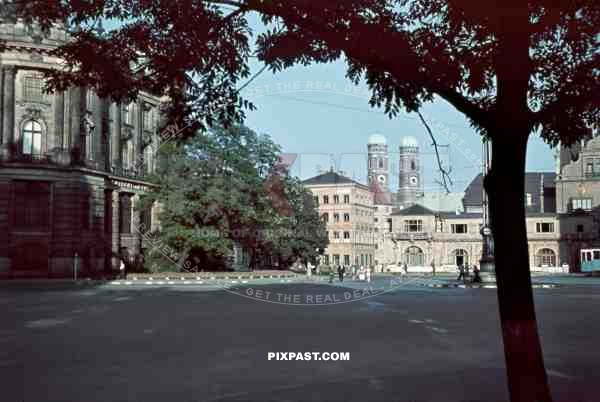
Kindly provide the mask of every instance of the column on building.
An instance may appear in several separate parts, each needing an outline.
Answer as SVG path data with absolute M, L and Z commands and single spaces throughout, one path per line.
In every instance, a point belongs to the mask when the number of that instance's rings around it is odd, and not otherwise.
M 80 87 L 74 87 L 69 89 L 70 105 L 70 145 L 72 150 L 77 149 L 80 159 L 83 160 L 85 153 L 85 144 L 81 142 L 82 114 L 82 105 L 85 101 L 85 97 L 82 98 L 85 94 Z
M 3 68 L 3 90 L 2 94 L 3 98 L 2 102 L 3 106 L 2 139 L 2 144 L 6 144 L 6 146 L 10 147 L 14 140 L 14 130 L 15 108 L 15 84 L 16 68 L 13 66 L 8 66 Z
M 4 104 L 2 94 L 4 94 L 4 74 L 3 69 L 0 68 L 0 145 L 4 145 L 3 136 L 3 128 Z
M 89 138 L 92 142 L 91 150 L 93 159 L 96 161 L 98 170 L 104 168 L 102 145 L 103 140 L 102 139 L 104 132 L 103 105 L 102 101 L 94 92 L 93 96 L 92 117 L 95 127 L 91 132 Z
M 101 168 L 105 171 L 111 171 L 111 151 L 110 146 L 111 142 L 110 121 L 110 109 L 111 105 L 109 100 L 105 99 L 99 99 L 100 106 L 101 126 L 99 144 L 100 144 L 101 164 Z
M 54 140 L 54 147 L 64 149 L 66 144 L 63 143 L 64 139 L 64 92 L 56 92 L 54 95 Z
M 115 264 L 113 260 L 113 236 L 112 236 L 114 228 L 113 223 L 113 194 L 114 192 L 112 188 L 104 188 L 104 223 L 103 234 L 105 251 L 104 252 L 105 257 L 104 264 L 104 271 L 110 272 Z
M 143 156 L 143 125 L 144 103 L 142 99 L 138 98 L 136 104 L 136 125 L 134 133 L 134 150 L 135 154 L 133 163 L 139 173 L 143 172 Z
M 111 225 L 112 230 L 111 233 L 112 242 L 111 246 L 111 250 L 113 254 L 113 259 L 112 265 L 113 269 L 118 269 L 118 257 L 114 257 L 120 255 L 121 244 L 120 239 L 120 199 L 119 192 L 115 190 L 111 192 L 112 203 L 111 214 L 112 214 Z
M 122 103 L 114 103 L 110 106 L 113 108 L 113 120 L 111 136 L 111 153 L 110 158 L 111 164 L 113 168 L 119 170 L 122 166 L 122 152 L 121 148 L 122 142 L 121 138 L 122 120 Z

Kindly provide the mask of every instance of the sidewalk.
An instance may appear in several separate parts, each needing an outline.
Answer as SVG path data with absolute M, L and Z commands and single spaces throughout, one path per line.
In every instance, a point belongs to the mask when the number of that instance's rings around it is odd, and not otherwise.
M 543 287 L 572 286 L 600 286 L 600 277 L 587 277 L 581 274 L 552 274 L 532 273 L 532 283 L 534 287 Z M 479 284 L 473 284 L 468 281 L 457 281 L 458 274 L 451 275 L 449 274 L 446 275 L 437 275 L 433 278 L 430 274 L 425 277 L 432 283 L 433 287 L 465 287 L 464 285 L 471 287 L 478 287 Z M 480 285 L 493 285 L 495 288 L 495 283 L 484 283 Z
M 53 288 L 88 286 L 108 286 L 151 285 L 155 286 L 166 285 L 200 285 L 221 287 L 225 285 L 263 282 L 284 283 L 304 279 L 302 275 L 277 273 L 273 275 L 262 273 L 255 274 L 246 272 L 242 273 L 233 272 L 223 273 L 208 273 L 204 272 L 196 275 L 183 274 L 185 275 L 168 276 L 160 274 L 130 274 L 124 279 L 117 278 L 113 279 L 103 279 L 81 278 L 75 280 L 72 278 L 34 278 L 12 279 L 0 280 L 0 289 L 26 286 L 31 287 L 39 286 Z

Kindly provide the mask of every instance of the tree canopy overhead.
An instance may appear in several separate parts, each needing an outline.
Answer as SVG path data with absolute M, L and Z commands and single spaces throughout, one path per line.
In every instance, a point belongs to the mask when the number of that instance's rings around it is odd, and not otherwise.
M 53 2 L 39 1 L 15 2 L 26 20 L 38 20 L 47 28 L 56 21 L 68 21 L 75 40 L 56 52 L 68 62 L 66 71 L 54 74 L 53 86 L 60 88 L 82 83 L 97 86 L 102 94 L 127 97 L 142 89 L 177 95 L 183 86 L 187 89 L 186 105 L 190 114 L 197 113 L 210 102 L 226 105 L 207 117 L 211 121 L 243 117 L 241 106 L 252 107 L 239 98 L 236 85 L 250 74 L 248 60 L 253 54 L 251 30 L 244 15 L 252 10 L 260 12 L 269 29 L 257 37 L 257 55 L 276 71 L 292 65 L 332 61 L 344 55 L 348 65 L 347 76 L 356 82 L 364 78 L 373 92 L 372 105 L 383 105 L 392 116 L 403 108 L 413 111 L 435 94 L 446 100 L 470 119 L 476 129 L 488 133 L 500 113 L 498 93 L 504 88 L 499 78 L 506 74 L 525 81 L 527 88 L 527 120 L 531 130 L 539 128 L 543 138 L 555 146 L 559 141 L 568 144 L 588 134 L 600 121 L 596 94 L 600 88 L 598 68 L 600 57 L 598 50 L 599 5 L 594 0 L 556 1 L 551 0 L 480 2 L 469 0 L 349 0 L 324 3 L 306 0 L 202 0 L 112 1 L 105 0 L 90 2 L 60 1 Z M 527 53 L 523 63 L 515 63 L 518 51 Z

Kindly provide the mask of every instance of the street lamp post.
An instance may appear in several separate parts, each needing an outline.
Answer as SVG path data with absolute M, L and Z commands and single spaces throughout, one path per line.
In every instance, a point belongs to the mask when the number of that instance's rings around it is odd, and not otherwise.
M 483 282 L 495 282 L 495 272 L 494 253 L 492 229 L 489 221 L 488 198 L 484 186 L 482 186 L 482 199 L 483 203 L 482 207 L 483 219 L 483 224 L 479 233 L 482 235 L 482 255 L 480 261 L 480 275 Z M 483 179 L 488 174 L 490 167 L 489 143 L 487 139 L 483 139 L 483 146 L 482 156 L 483 164 Z

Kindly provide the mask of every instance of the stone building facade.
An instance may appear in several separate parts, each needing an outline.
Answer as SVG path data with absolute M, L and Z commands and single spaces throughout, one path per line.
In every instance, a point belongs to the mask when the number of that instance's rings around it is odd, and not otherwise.
M 559 151 L 557 157 L 556 204 L 557 213 L 561 228 L 561 236 L 560 253 L 576 271 L 580 269 L 580 249 L 585 248 L 600 248 L 600 138 L 597 131 L 594 137 L 582 141 L 570 147 L 562 147 Z
M 421 174 L 419 148 L 413 137 L 401 138 L 399 161 L 399 187 L 393 199 L 378 196 L 382 186 L 370 190 L 374 193 L 374 215 L 373 220 L 376 245 L 374 263 L 395 270 L 405 263 L 414 270 L 431 270 L 432 262 L 439 270 L 455 270 L 457 264 L 479 264 L 482 250 L 482 237 L 480 232 L 483 222 L 484 203 L 483 174 L 478 174 L 466 188 L 464 192 L 447 194 L 442 197 L 432 194 L 425 194 L 421 189 L 423 178 Z M 531 269 L 563 272 L 567 269 L 573 272 L 579 271 L 581 249 L 600 247 L 600 137 L 596 136 L 568 148 L 562 147 L 557 155 L 557 172 L 527 172 L 525 176 L 525 198 L 526 220 Z M 369 157 L 373 154 L 373 144 L 388 144 L 381 134 L 369 137 L 368 145 Z
M 376 247 L 374 217 L 375 212 L 374 201 L 374 195 L 368 187 L 338 173 L 330 171 L 306 180 L 302 183 L 312 191 L 318 206 L 319 215 L 326 223 L 329 243 L 320 262 L 326 265 L 364 265 L 373 264 Z
M 43 71 L 59 67 L 61 61 L 49 55 L 53 49 L 69 39 L 60 25 L 53 26 L 48 36 L 17 21 L 0 21 L 0 36 L 6 46 L 0 57 L 0 150 L 0 277 L 38 276 L 72 276 L 75 262 L 83 273 L 97 273 L 115 268 L 119 255 L 134 256 L 143 252 L 142 234 L 136 229 L 135 222 L 143 222 L 146 231 L 157 227 L 157 207 L 141 211 L 137 208 L 140 195 L 153 186 L 144 178 L 155 170 L 154 150 L 158 148 L 160 138 L 158 134 L 160 97 L 142 93 L 136 101 L 126 105 L 99 98 L 91 88 L 73 88 L 61 93 L 44 93 Z

